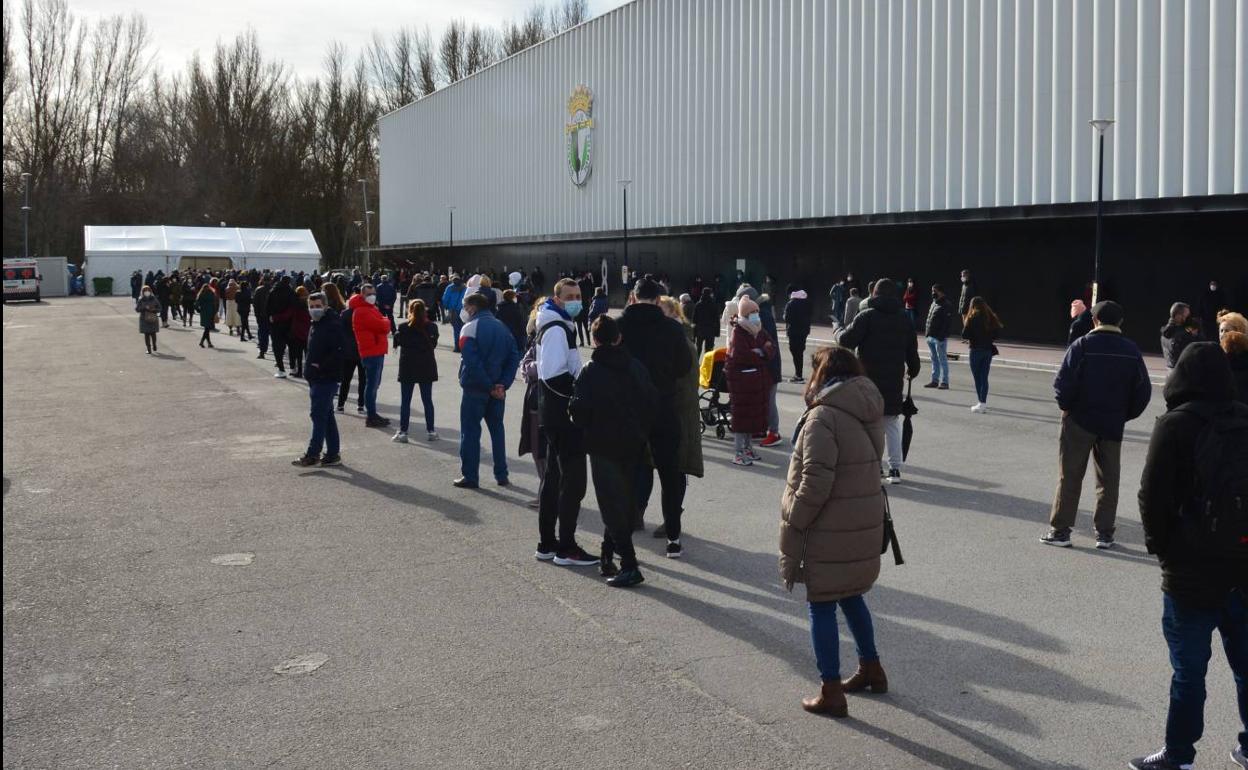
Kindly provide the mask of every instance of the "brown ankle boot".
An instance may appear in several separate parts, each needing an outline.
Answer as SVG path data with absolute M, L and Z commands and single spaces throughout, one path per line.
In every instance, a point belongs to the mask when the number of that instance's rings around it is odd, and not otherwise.
M 879 661 L 868 661 L 860 659 L 858 669 L 850 678 L 841 682 L 844 692 L 858 692 L 868 689 L 875 694 L 883 694 L 888 692 L 888 684 L 886 675 Z
M 802 700 L 802 707 L 809 712 L 819 714 L 826 714 L 833 717 L 843 718 L 848 716 L 848 708 L 846 699 L 839 681 L 823 682 L 819 695 L 812 698 L 806 698 Z

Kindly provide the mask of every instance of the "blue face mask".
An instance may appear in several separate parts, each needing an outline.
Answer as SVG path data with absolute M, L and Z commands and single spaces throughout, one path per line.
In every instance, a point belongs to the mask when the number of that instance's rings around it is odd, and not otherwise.
M 761 317 L 759 313 L 754 313 L 749 315 L 747 320 L 752 323 L 761 323 Z
M 579 300 L 566 301 L 563 308 L 568 315 L 574 318 L 580 314 L 583 308 L 583 303 Z

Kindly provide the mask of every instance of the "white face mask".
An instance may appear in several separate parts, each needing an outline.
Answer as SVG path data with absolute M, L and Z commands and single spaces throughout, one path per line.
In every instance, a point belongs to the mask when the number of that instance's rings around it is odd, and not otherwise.
M 366 302 L 371 305 L 375 305 L 377 301 L 376 295 L 368 295 L 364 298 Z
M 473 316 L 466 307 L 460 310 L 460 317 L 461 321 L 465 324 L 469 323 L 472 319 Z
M 317 307 L 315 308 L 310 308 L 309 311 L 311 317 L 313 321 L 318 321 L 325 316 L 326 309 L 322 307 Z

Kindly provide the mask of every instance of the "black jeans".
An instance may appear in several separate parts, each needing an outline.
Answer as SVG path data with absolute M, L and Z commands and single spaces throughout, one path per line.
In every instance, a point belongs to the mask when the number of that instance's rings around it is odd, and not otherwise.
M 657 430 L 650 435 L 651 452 L 662 488 L 661 497 L 662 512 L 666 534 L 669 540 L 678 540 L 680 536 L 683 504 L 687 484 L 685 475 L 679 468 L 680 433 L 673 429 L 677 426 L 676 416 L 669 403 L 660 406 L 656 419 Z M 649 493 L 646 489 L 644 499 L 648 500 Z M 638 517 L 644 512 L 638 507 Z M 639 492 L 644 490 L 635 486 Z
M 699 360 L 704 353 L 713 351 L 715 347 L 715 337 L 705 336 L 699 336 L 696 341 L 696 350 Z
M 590 323 L 587 315 L 577 316 L 575 323 L 579 340 L 581 345 L 589 345 L 591 341 L 590 338 Z
M 279 371 L 285 371 L 285 366 L 283 360 L 285 356 L 287 348 L 289 335 L 289 326 L 285 324 L 271 324 L 270 331 L 273 352 L 277 367 Z
M 259 350 L 262 355 L 267 353 L 269 347 L 270 331 L 270 324 L 267 316 L 263 313 L 257 313 L 257 331 L 259 336 L 258 345 Z
M 144 333 L 144 334 L 145 345 L 148 352 L 156 350 L 156 333 Z
M 249 321 L 250 313 L 246 311 L 239 311 L 240 323 L 240 340 L 245 334 L 248 338 L 252 338 L 252 334 Z
M 297 373 L 302 373 L 305 347 L 305 343 L 292 338 L 289 342 L 288 350 L 291 369 Z
M 545 428 L 548 444 L 545 473 L 542 483 L 539 508 L 539 532 L 543 547 L 555 546 L 561 550 L 573 547 L 580 508 L 587 487 L 586 455 L 583 449 L 581 430 L 569 425 L 557 429 Z M 556 540 L 556 520 L 558 524 L 558 536 Z
M 799 378 L 803 377 L 803 362 L 804 352 L 806 345 L 806 336 L 795 337 L 790 334 L 789 341 L 789 346 L 792 356 L 795 368 L 795 376 Z
M 204 328 L 202 333 L 200 342 L 201 346 L 206 343 L 211 345 L 211 341 L 210 336 L 211 328 Z
M 357 384 L 357 406 L 363 406 L 366 381 L 365 371 L 361 362 L 358 360 L 345 362 L 338 394 L 338 405 L 340 409 L 344 407 L 348 396 L 353 375 L 358 372 Z
M 634 478 L 636 473 L 635 465 L 602 456 L 592 456 L 589 461 L 598 504 L 603 519 L 604 537 L 602 548 L 602 559 L 606 561 L 611 559 L 613 553 L 620 556 L 622 569 L 633 569 L 638 566 L 632 539 L 633 519 L 636 507 Z

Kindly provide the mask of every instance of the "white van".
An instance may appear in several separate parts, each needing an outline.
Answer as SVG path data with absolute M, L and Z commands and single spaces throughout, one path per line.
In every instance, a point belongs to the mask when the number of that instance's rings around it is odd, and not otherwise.
M 40 284 L 41 278 L 37 261 L 32 258 L 14 258 L 3 260 L 3 300 L 7 302 L 13 300 L 29 300 L 40 301 Z

